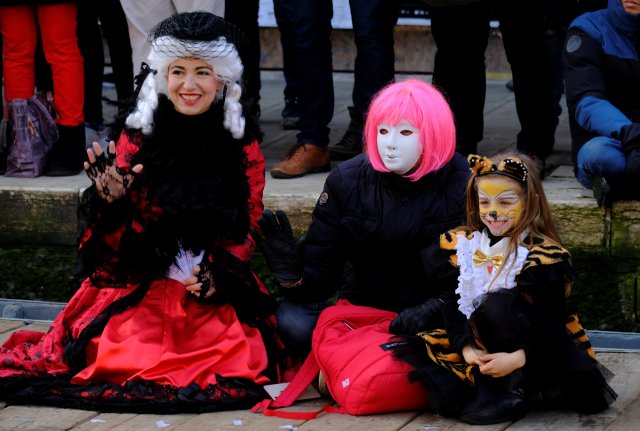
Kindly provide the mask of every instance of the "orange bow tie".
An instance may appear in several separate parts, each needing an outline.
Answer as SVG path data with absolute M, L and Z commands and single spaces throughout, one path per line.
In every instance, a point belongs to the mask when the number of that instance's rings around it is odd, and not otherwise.
M 503 258 L 502 254 L 498 254 L 490 257 L 485 255 L 483 252 L 478 249 L 474 253 L 472 260 L 475 266 L 479 266 L 484 263 L 488 263 L 493 264 L 497 269 L 501 266 L 503 262 Z

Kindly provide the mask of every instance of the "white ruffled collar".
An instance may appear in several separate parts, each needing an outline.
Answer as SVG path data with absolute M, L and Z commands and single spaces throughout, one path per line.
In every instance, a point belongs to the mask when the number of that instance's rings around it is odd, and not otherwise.
M 481 232 L 476 231 L 470 240 L 463 234 L 458 235 L 456 251 L 460 273 L 458 280 L 458 286 L 455 292 L 459 295 L 458 306 L 459 310 L 469 318 L 477 306 L 476 299 L 486 294 L 490 289 L 494 290 L 498 288 L 510 289 L 516 286 L 515 278 L 522 268 L 528 254 L 528 249 L 520 244 L 517 248 L 517 253 L 513 253 L 504 260 L 502 265 L 504 269 L 501 273 L 491 262 L 483 263 L 477 266 L 473 263 L 473 255 L 477 249 L 490 258 L 501 253 L 504 259 L 508 246 L 509 238 L 505 237 L 492 246 L 490 244 L 491 240 L 486 229 Z M 528 232 L 522 232 L 521 241 L 527 236 Z

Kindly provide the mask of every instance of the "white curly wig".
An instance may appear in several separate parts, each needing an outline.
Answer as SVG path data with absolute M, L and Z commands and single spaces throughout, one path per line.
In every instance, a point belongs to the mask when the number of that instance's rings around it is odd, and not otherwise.
M 208 63 L 213 69 L 216 78 L 224 84 L 216 94 L 215 101 L 224 98 L 224 126 L 237 140 L 244 136 L 245 122 L 240 101 L 242 90 L 240 85 L 243 69 L 237 47 L 244 39 L 242 33 L 236 27 L 217 16 L 207 12 L 199 11 L 176 14 L 159 23 L 149 34 L 148 41 L 151 45 L 151 51 L 148 57 L 148 65 L 154 72 L 147 75 L 139 91 L 135 109 L 126 119 L 126 126 L 139 129 L 145 134 L 150 134 L 153 129 L 153 112 L 158 104 L 158 92 L 167 94 L 167 77 L 169 65 L 178 58 L 198 58 Z

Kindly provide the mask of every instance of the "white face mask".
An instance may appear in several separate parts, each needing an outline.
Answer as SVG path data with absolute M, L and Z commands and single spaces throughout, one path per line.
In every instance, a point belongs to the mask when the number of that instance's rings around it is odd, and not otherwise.
M 377 137 L 377 148 L 381 159 L 385 167 L 390 171 L 399 175 L 403 175 L 412 170 L 420 159 L 422 152 L 422 147 L 419 141 L 419 130 L 414 127 L 411 123 L 403 119 L 396 126 L 391 126 L 385 123 L 379 124 L 377 128 L 378 132 Z

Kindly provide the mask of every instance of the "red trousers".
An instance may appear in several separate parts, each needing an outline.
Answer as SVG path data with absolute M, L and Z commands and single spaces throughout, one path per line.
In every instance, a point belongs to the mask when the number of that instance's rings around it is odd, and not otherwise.
M 38 34 L 37 29 L 39 24 L 46 61 L 52 66 L 55 108 L 58 115 L 57 122 L 62 125 L 73 126 L 84 124 L 83 106 L 84 96 L 84 78 L 83 59 L 79 50 L 76 36 L 77 16 L 77 7 L 75 3 L 64 3 L 51 5 L 25 5 L 0 7 L 0 31 L 3 37 L 4 81 L 5 100 L 9 101 L 18 98 L 28 99 L 34 95 L 35 81 L 35 54 Z

